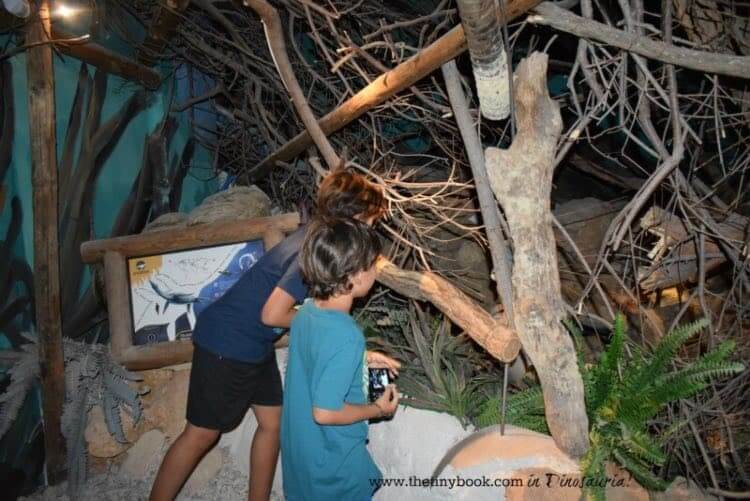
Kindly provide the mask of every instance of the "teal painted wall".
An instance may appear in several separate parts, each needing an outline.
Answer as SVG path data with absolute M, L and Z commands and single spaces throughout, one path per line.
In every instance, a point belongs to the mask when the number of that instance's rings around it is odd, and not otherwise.
M 170 98 L 185 99 L 187 92 L 186 78 L 175 78 L 171 68 L 161 73 L 170 75 L 159 89 L 150 93 L 147 107 L 131 120 L 105 162 L 96 183 L 93 228 L 96 239 L 108 237 L 119 209 L 128 196 L 141 166 L 145 137 L 161 124 L 168 110 Z M 33 226 L 32 189 L 27 106 L 26 56 L 22 53 L 12 58 L 15 122 L 12 163 L 3 181 L 6 195 L 0 214 L 0 239 L 4 239 L 11 219 L 11 198 L 18 197 L 22 210 L 22 228 L 12 252 L 33 267 Z M 30 458 L 29 439 L 36 434 L 40 416 L 39 391 L 35 389 L 21 410 L 17 421 L 0 442 L 0 461 L 29 472 L 30 464 L 40 458 Z M 75 59 L 56 56 L 54 60 L 58 160 L 62 153 L 68 120 L 76 91 L 81 62 Z M 204 198 L 217 190 L 217 183 L 212 177 L 212 154 L 200 145 L 196 145 L 189 172 L 184 181 L 180 209 L 185 212 L 199 204 Z M 137 85 L 110 74 L 102 114 L 102 123 L 111 117 L 139 89 Z M 179 156 L 190 135 L 188 111 L 176 116 L 179 126 L 170 144 L 169 161 Z M 196 116 L 204 127 L 213 127 L 213 115 L 198 112 Z M 24 324 L 28 329 L 29 313 L 17 317 L 17 324 Z M 9 347 L 8 339 L 0 332 L 0 350 Z M 87 288 L 89 270 L 81 290 Z M 89 66 L 88 71 L 93 76 L 95 68 Z M 16 294 L 24 293 L 23 288 L 19 286 Z M 0 47 L 7 41 L 0 37 Z
M 97 182 L 94 206 L 94 231 L 97 239 L 108 236 L 118 210 L 127 197 L 141 165 L 144 138 L 160 124 L 164 117 L 168 105 L 169 87 L 175 85 L 175 78 L 166 81 L 159 90 L 150 94 L 150 103 L 145 110 L 132 119 L 104 165 Z M 0 218 L 0 235 L 4 235 L 10 220 L 10 198 L 18 195 L 23 211 L 23 230 L 16 249 L 16 255 L 26 257 L 29 263 L 33 265 L 33 252 L 31 171 L 29 144 L 29 129 L 27 113 L 26 57 L 22 54 L 12 58 L 15 111 L 15 132 L 13 158 L 9 172 L 4 183 L 6 187 L 6 199 Z M 76 90 L 81 63 L 74 59 L 57 57 L 54 62 L 55 72 L 55 91 L 57 122 L 57 143 L 58 159 L 61 154 L 69 116 Z M 211 154 L 201 147 L 197 147 L 190 167 L 201 174 L 186 176 L 180 210 L 185 211 L 189 210 L 217 189 L 215 181 L 202 181 L 211 168 Z M 138 88 L 135 84 L 110 75 L 102 115 L 102 123 L 111 117 Z M 186 112 L 177 117 L 180 125 L 171 144 L 170 157 L 174 158 L 180 153 L 189 137 L 188 120 Z M 89 71 L 92 76 L 95 68 L 89 66 Z

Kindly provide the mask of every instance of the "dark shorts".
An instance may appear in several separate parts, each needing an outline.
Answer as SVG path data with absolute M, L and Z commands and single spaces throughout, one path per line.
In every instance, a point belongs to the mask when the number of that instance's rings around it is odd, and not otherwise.
M 216 355 L 195 345 L 189 383 L 186 418 L 188 422 L 196 426 L 226 432 L 235 428 L 240 424 L 251 405 L 276 406 L 282 405 L 282 385 L 274 351 L 265 361 L 257 363 L 240 362 Z

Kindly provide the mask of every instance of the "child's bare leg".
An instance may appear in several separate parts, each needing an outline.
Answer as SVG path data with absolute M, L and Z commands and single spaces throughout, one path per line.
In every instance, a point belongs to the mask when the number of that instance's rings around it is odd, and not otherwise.
M 258 425 L 252 443 L 250 454 L 250 482 L 248 498 L 251 501 L 267 501 L 270 496 L 279 450 L 279 436 L 281 413 L 281 406 L 270 406 L 254 405 L 252 406 Z
M 217 441 L 219 437 L 220 431 L 194 426 L 188 422 L 180 435 L 169 448 L 162 462 L 153 485 L 150 496 L 150 501 L 160 501 L 173 500 L 198 463 Z

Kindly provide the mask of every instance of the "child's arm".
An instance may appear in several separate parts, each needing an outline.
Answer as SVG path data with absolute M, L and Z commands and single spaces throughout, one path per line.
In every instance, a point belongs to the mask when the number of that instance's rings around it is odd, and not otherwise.
M 396 411 L 399 401 L 399 396 L 394 385 L 388 385 L 383 394 L 379 399 L 372 403 L 363 405 L 344 403 L 341 409 L 336 410 L 332 410 L 313 407 L 313 417 L 316 423 L 323 425 L 347 425 L 360 421 L 392 415 Z
M 289 328 L 292 320 L 296 312 L 294 306 L 296 302 L 294 297 L 280 287 L 275 287 L 262 309 L 261 314 L 261 320 L 263 324 L 273 327 Z

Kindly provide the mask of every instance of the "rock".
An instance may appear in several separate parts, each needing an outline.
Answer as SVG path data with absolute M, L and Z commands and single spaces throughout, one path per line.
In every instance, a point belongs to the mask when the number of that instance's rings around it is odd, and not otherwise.
M 143 423 L 139 423 L 138 427 L 134 426 L 132 419 L 127 412 L 121 412 L 122 428 L 129 443 L 120 443 L 115 440 L 109 432 L 104 417 L 103 410 L 98 406 L 93 406 L 89 412 L 87 426 L 85 432 L 85 439 L 88 445 L 88 451 L 92 456 L 100 458 L 111 458 L 116 456 L 129 449 L 138 438 L 143 431 Z
M 636 481 L 632 479 L 632 474 L 613 463 L 606 464 L 606 475 L 608 479 L 623 479 L 624 486 L 615 487 L 609 486 L 605 489 L 605 495 L 608 501 L 650 501 L 650 494 Z
M 371 424 L 369 428 L 369 450 L 375 462 L 381 470 L 384 478 L 407 479 L 414 477 L 421 479 L 429 478 L 440 460 L 449 449 L 470 433 L 471 429 L 464 429 L 460 422 L 453 415 L 409 407 L 401 406 L 391 420 Z M 374 498 L 379 501 L 407 499 L 416 501 L 437 499 L 433 490 L 419 486 L 384 486 L 379 489 Z
M 148 223 L 142 233 L 171 229 L 179 227 L 183 227 L 187 225 L 188 215 L 180 212 L 169 213 L 163 214 L 154 220 Z
M 157 469 L 161 461 L 165 444 L 165 436 L 161 431 L 154 429 L 143 434 L 138 440 L 135 445 L 128 450 L 125 458 L 120 468 L 120 473 L 131 478 L 140 479 L 147 477 L 151 471 Z
M 271 212 L 271 200 L 265 193 L 256 186 L 238 186 L 219 192 L 208 197 L 197 207 L 190 212 L 187 222 L 188 226 L 209 223 L 228 218 L 240 219 L 269 216 Z
M 183 379 L 188 371 L 171 368 L 144 371 L 140 372 L 143 380 L 139 388 L 141 392 L 147 392 L 142 397 L 144 412 L 137 426 L 134 426 L 131 416 L 126 412 L 121 412 L 122 427 L 128 443 L 121 444 L 112 437 L 106 426 L 102 409 L 98 405 L 89 410 L 87 426 L 85 434 L 89 452 L 93 457 L 104 458 L 111 458 L 119 455 L 133 446 L 142 434 L 154 428 L 166 429 L 171 433 L 175 428 L 184 426 L 184 409 L 181 416 L 164 410 L 164 405 L 170 405 L 178 399 L 174 398 L 168 403 L 155 405 L 155 400 L 164 398 L 164 392 L 161 388 L 168 384 L 176 374 L 181 374 Z M 180 387 L 183 381 L 172 385 L 167 391 L 180 391 Z M 183 402 L 182 410 L 186 406 Z
M 174 376 L 179 367 L 182 368 L 182 366 L 173 366 L 166 368 L 154 369 L 138 371 L 138 374 L 143 378 L 139 386 L 139 390 L 142 395 L 142 401 L 145 403 L 149 402 L 153 395 L 154 391 L 168 383 Z M 186 366 L 189 370 L 189 365 Z
M 171 443 L 184 429 L 186 418 L 187 394 L 190 370 L 174 370 L 173 375 L 167 382 L 151 391 L 144 403 L 144 415 L 149 424 L 147 428 L 157 428 L 163 432 L 166 437 L 166 442 Z
M 194 495 L 203 489 L 218 473 L 221 469 L 224 462 L 224 458 L 222 450 L 218 447 L 214 447 L 201 461 L 193 472 L 183 488 L 182 492 L 188 495 Z

